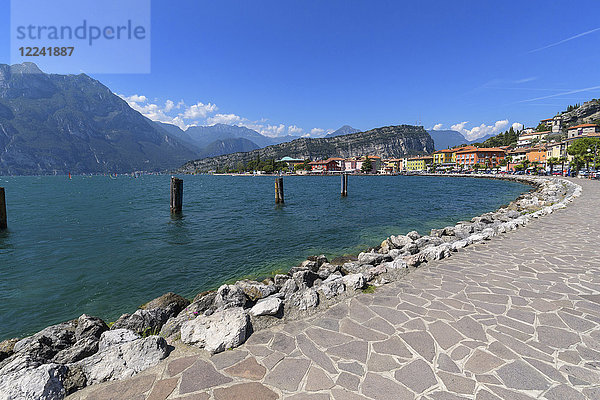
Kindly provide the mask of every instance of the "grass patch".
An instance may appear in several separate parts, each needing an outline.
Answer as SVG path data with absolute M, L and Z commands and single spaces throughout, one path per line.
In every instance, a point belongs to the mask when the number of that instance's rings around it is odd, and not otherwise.
M 365 293 L 374 293 L 376 290 L 376 286 L 372 285 L 368 285 L 366 288 L 362 289 L 362 292 Z

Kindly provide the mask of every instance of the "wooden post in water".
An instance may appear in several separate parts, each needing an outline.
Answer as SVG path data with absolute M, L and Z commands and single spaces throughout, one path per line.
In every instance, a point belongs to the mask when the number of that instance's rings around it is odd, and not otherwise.
M 348 178 L 348 174 L 344 173 L 341 176 L 341 195 L 342 197 L 346 197 L 347 196 Z
M 284 202 L 283 178 L 278 176 L 275 180 L 275 203 L 278 204 L 283 204 Z
M 2 187 L 0 187 L 0 230 L 8 229 L 7 228 L 7 216 L 5 198 L 5 189 Z
M 170 194 L 170 207 L 171 213 L 179 213 L 182 211 L 183 191 L 183 180 L 175 177 L 171 177 Z

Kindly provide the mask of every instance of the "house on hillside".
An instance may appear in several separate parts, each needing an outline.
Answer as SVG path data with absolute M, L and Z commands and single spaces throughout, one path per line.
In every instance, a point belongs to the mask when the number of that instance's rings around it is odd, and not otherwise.
M 567 139 L 571 139 L 585 137 L 591 137 L 600 136 L 600 126 L 593 124 L 582 124 L 578 125 L 568 128 L 567 133 Z
M 517 144 L 517 148 L 523 148 L 531 146 L 531 145 L 544 139 L 552 132 L 550 131 L 542 131 L 544 132 L 521 133 L 518 138 Z

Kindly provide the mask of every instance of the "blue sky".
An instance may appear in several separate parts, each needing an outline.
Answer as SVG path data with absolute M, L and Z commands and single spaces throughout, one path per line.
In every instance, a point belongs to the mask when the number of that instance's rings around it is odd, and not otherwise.
M 540 119 L 551 117 L 568 105 L 600 97 L 600 21 L 600 3 L 596 1 L 400 1 L 309 0 L 297 1 L 219 1 L 181 0 L 177 2 L 152 1 L 151 74 L 92 74 L 114 92 L 128 98 L 132 105 L 150 117 L 185 125 L 221 122 L 246 125 L 270 136 L 290 134 L 319 136 L 346 123 L 363 130 L 386 125 L 419 123 L 427 128 L 457 129 L 471 138 L 505 130 L 515 122 L 534 127 Z M 10 18 L 7 11 L 0 14 L 0 63 L 10 63 Z M 8 11 L 9 1 L 0 0 L 0 6 Z

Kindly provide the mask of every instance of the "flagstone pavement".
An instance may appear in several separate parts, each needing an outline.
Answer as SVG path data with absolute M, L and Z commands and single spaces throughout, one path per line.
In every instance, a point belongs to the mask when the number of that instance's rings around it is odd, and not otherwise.
M 461 399 L 494 400 L 546 399 L 551 400 L 600 399 L 600 181 L 575 180 L 583 187 L 583 194 L 566 208 L 510 233 L 494 238 L 485 244 L 471 246 L 447 259 L 432 263 L 409 274 L 403 280 L 380 287 L 372 294 L 359 294 L 307 319 L 283 324 L 253 334 L 242 347 L 212 356 L 198 350 L 179 348 L 157 366 L 127 380 L 92 386 L 74 394 L 68 399 L 153 399 L 219 400 L 232 399 L 348 400 L 369 399 L 391 400 L 402 399 L 444 400 Z

